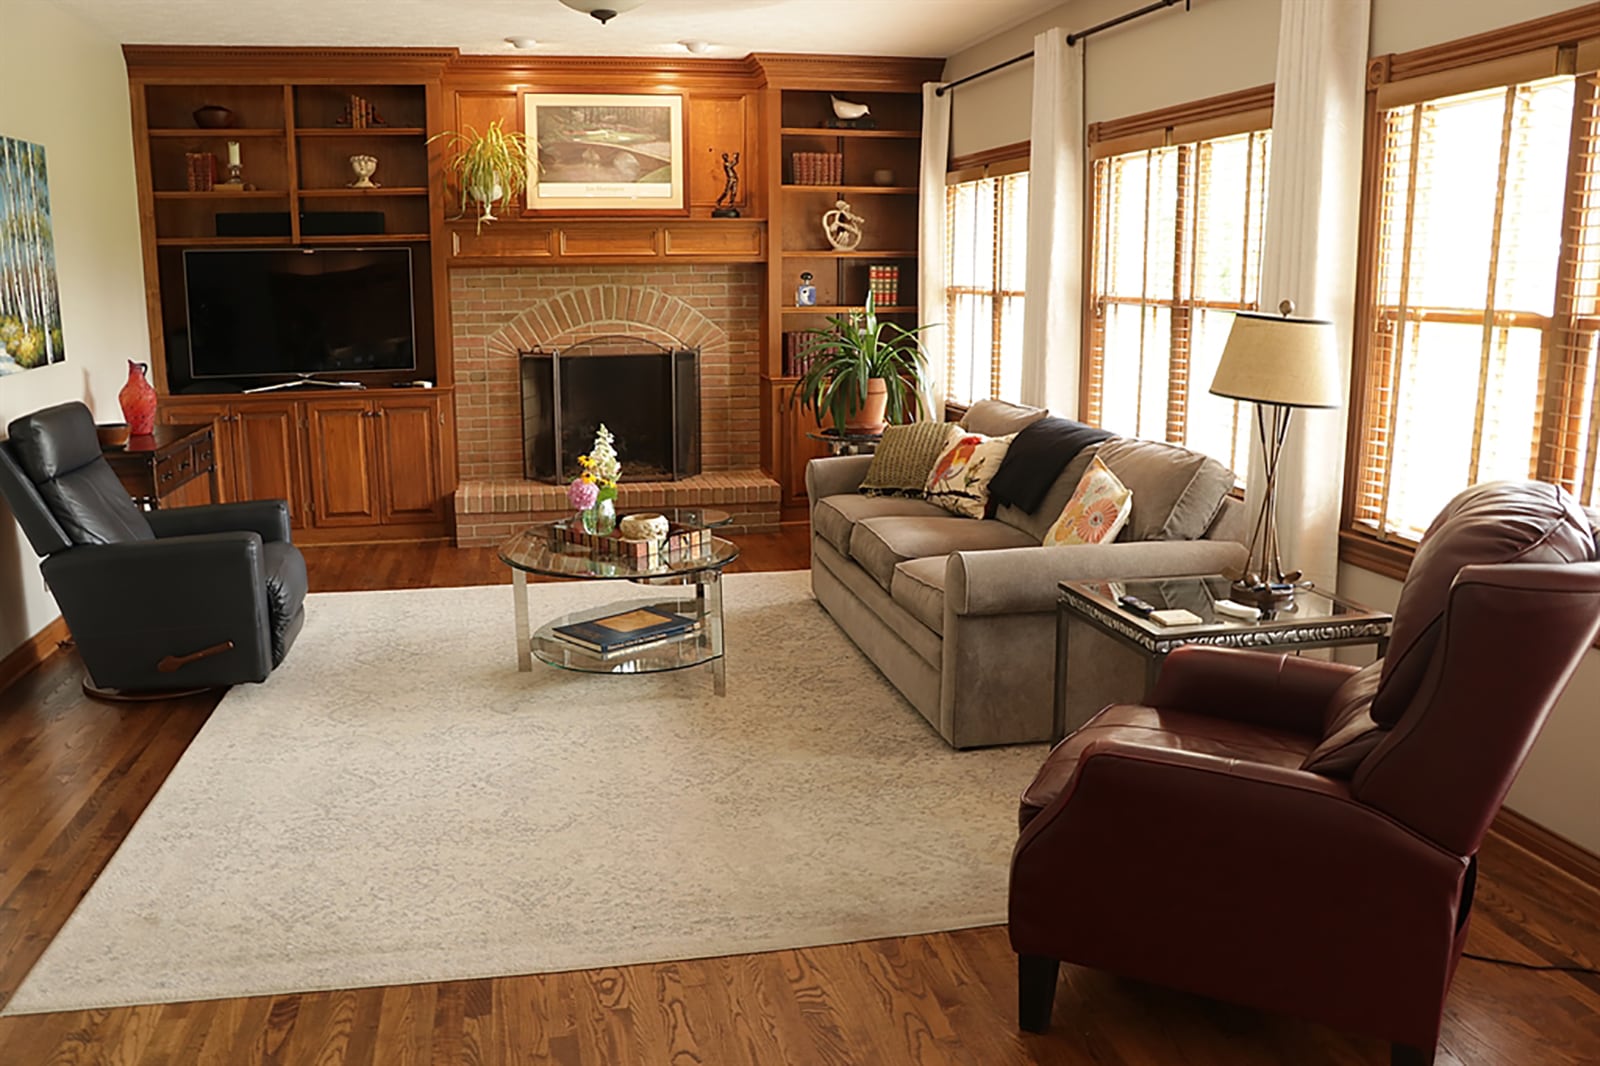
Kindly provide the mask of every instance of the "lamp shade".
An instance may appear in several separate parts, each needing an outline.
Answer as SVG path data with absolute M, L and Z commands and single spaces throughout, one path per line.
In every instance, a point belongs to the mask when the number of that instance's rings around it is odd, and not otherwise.
M 1213 394 L 1238 400 L 1295 407 L 1334 408 L 1343 402 L 1343 391 L 1332 323 L 1324 320 L 1292 318 L 1260 313 L 1240 312 L 1235 318 L 1210 389 Z
M 603 24 L 618 14 L 640 6 L 645 0 L 559 0 L 562 4 L 576 11 L 589 15 Z

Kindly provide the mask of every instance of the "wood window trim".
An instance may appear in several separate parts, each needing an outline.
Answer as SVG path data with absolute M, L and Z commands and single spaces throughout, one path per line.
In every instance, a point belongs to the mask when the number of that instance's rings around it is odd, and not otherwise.
M 1093 123 L 1086 130 L 1091 159 L 1146 147 L 1208 139 L 1270 127 L 1275 86 L 1266 84 L 1121 118 Z M 1153 144 L 1149 142 L 1153 134 L 1164 138 Z
M 1360 461 L 1367 416 L 1367 376 L 1372 356 L 1376 244 L 1378 240 L 1384 140 L 1381 118 L 1384 109 L 1403 105 L 1407 95 L 1393 91 L 1397 84 L 1412 81 L 1418 91 L 1437 90 L 1437 96 L 1489 87 L 1476 83 L 1493 73 L 1527 78 L 1579 72 L 1594 66 L 1589 57 L 1600 58 L 1600 2 L 1425 48 L 1375 57 L 1368 63 L 1358 235 L 1356 292 L 1344 479 L 1339 538 L 1339 561 L 1403 581 L 1417 548 L 1405 539 L 1380 537 L 1355 524 L 1354 516 L 1362 474 Z
M 945 181 L 947 185 L 951 185 L 1022 172 L 1029 169 L 1031 154 L 1031 141 L 1022 141 L 953 158 L 947 170 Z

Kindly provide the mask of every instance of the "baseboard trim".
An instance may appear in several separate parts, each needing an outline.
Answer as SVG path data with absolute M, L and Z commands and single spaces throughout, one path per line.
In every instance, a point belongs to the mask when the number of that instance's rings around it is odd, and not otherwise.
M 1491 825 L 1491 830 L 1507 841 L 1594 889 L 1600 890 L 1600 856 L 1510 809 L 1502 808 Z
M 70 632 L 63 618 L 58 615 L 52 622 L 0 660 L 0 691 L 3 691 L 40 665 L 54 653 L 62 642 L 70 639 Z

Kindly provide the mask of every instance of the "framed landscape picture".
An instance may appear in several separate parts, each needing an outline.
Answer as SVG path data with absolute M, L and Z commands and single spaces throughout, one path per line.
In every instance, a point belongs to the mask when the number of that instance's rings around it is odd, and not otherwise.
M 643 211 L 681 214 L 685 207 L 682 96 L 643 94 L 527 94 L 524 99 L 525 127 L 531 148 L 527 206 L 531 211 Z
M 66 357 L 63 342 L 44 147 L 36 143 L 0 136 L 0 376 L 58 363 Z

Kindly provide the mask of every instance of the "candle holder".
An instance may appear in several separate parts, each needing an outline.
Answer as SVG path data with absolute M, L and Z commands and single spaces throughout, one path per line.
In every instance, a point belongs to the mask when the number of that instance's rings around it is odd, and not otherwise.
M 239 186 L 243 186 L 240 146 L 239 142 L 229 140 L 227 144 L 228 162 L 228 178 L 224 184 Z

